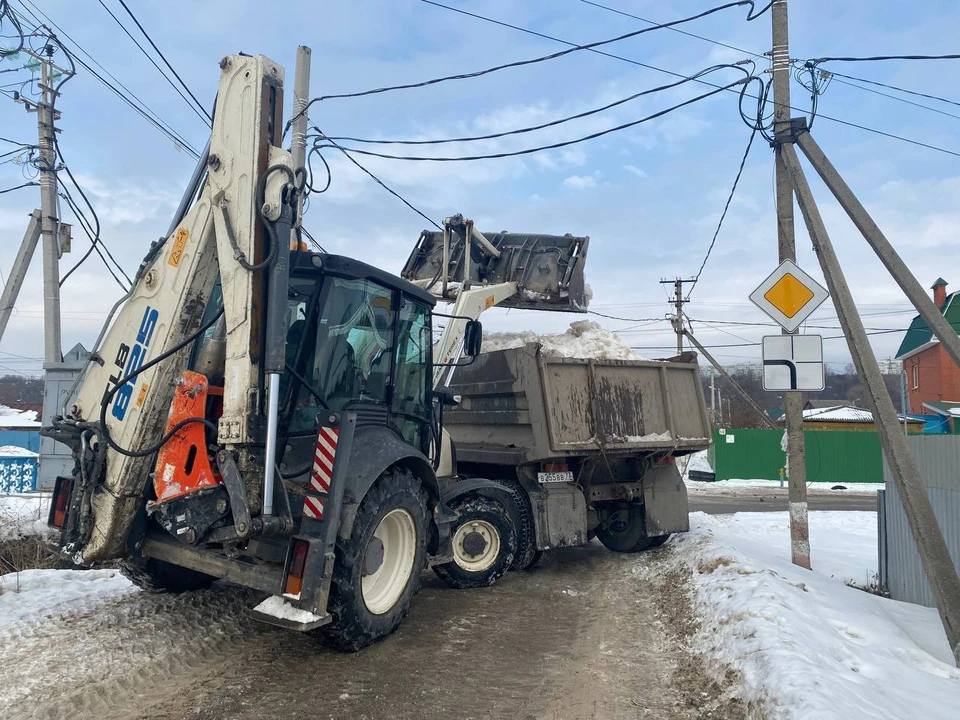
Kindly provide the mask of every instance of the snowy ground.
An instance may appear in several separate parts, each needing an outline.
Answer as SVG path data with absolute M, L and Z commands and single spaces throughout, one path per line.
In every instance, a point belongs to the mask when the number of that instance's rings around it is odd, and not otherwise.
M 692 566 L 702 628 L 695 637 L 696 649 L 741 671 L 745 698 L 767 703 L 770 718 L 900 719 L 953 720 L 960 705 L 960 671 L 955 666 L 936 610 L 885 599 L 847 586 L 847 582 L 867 585 L 875 578 L 877 562 L 876 514 L 868 512 L 810 512 L 812 573 L 790 564 L 787 512 L 709 516 L 698 512 L 691 516 L 692 531 L 674 541 L 678 561 Z
M 50 531 L 46 524 L 50 499 L 50 495 L 46 493 L 32 493 L 16 495 L 0 495 L 0 541 L 10 539 L 22 535 L 47 535 Z

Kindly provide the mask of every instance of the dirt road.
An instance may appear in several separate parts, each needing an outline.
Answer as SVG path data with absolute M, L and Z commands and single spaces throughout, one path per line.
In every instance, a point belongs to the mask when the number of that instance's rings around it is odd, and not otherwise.
M 152 596 L 135 592 L 86 614 L 55 618 L 3 640 L 0 683 L 23 692 L 0 715 L 7 718 L 223 719 L 302 718 L 416 718 L 620 719 L 716 718 L 744 718 L 743 708 L 729 696 L 731 689 L 709 681 L 701 660 L 683 649 L 692 616 L 687 578 L 681 572 L 664 573 L 671 546 L 637 556 L 616 555 L 595 544 L 585 548 L 558 552 L 533 572 L 511 573 L 492 589 L 469 591 L 450 591 L 429 572 L 409 617 L 396 634 L 354 656 L 322 650 L 310 637 L 266 627 L 247 618 L 245 610 L 258 596 L 227 584 L 186 596 Z
M 689 508 L 691 512 L 701 511 L 710 514 L 728 514 L 738 512 L 753 512 L 786 511 L 788 507 L 788 489 L 779 487 L 763 488 L 739 487 L 735 488 L 709 487 L 703 488 L 688 489 Z M 808 491 L 808 510 L 826 510 L 877 511 L 877 497 L 875 492 L 860 492 L 852 491 Z

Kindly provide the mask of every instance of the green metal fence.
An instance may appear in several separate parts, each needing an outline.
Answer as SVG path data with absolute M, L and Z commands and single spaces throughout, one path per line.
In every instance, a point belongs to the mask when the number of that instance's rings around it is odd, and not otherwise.
M 883 482 L 882 452 L 878 434 L 874 432 L 826 431 L 805 431 L 807 481 L 839 483 Z M 783 431 L 776 430 L 731 429 L 714 430 L 714 465 L 717 480 L 738 479 L 757 479 L 778 480 L 780 471 L 785 465 L 785 458 L 781 446 Z

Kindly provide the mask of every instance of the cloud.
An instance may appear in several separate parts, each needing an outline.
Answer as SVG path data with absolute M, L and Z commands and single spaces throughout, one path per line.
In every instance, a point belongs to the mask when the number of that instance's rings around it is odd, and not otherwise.
M 632 174 L 639 178 L 644 178 L 648 177 L 646 172 L 640 168 L 631 164 L 627 164 L 622 167 Z
M 583 189 L 596 187 L 597 183 L 597 179 L 596 175 L 587 175 L 583 176 L 577 175 L 572 175 L 563 180 L 563 186 L 574 189 Z

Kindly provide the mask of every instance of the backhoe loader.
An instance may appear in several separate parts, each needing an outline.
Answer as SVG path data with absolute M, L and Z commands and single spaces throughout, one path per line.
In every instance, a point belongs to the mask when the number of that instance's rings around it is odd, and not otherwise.
M 72 448 L 76 469 L 57 480 L 48 523 L 60 530 L 60 551 L 80 565 L 119 558 L 123 572 L 138 586 L 155 591 L 191 591 L 223 578 L 269 595 L 253 612 L 261 621 L 316 634 L 337 649 L 356 650 L 395 630 L 408 611 L 423 569 L 432 565 L 455 588 L 490 584 L 509 568 L 529 563 L 538 546 L 532 497 L 504 478 L 465 477 L 457 473 L 455 446 L 443 428 L 443 408 L 457 402 L 447 387 L 452 366 L 471 363 L 481 350 L 480 312 L 511 297 L 525 308 L 582 312 L 586 306 L 583 276 L 587 237 L 505 234 L 488 239 L 457 215 L 446 222 L 448 236 L 459 239 L 460 255 L 442 256 L 443 269 L 426 282 L 410 282 L 352 258 L 308 251 L 298 238 L 305 172 L 282 147 L 284 69 L 264 56 L 233 55 L 223 58 L 212 136 L 167 236 L 153 245 L 61 413 L 43 433 Z M 437 283 L 448 293 L 454 276 L 461 279 L 460 303 L 446 320 L 435 363 L 433 338 Z

